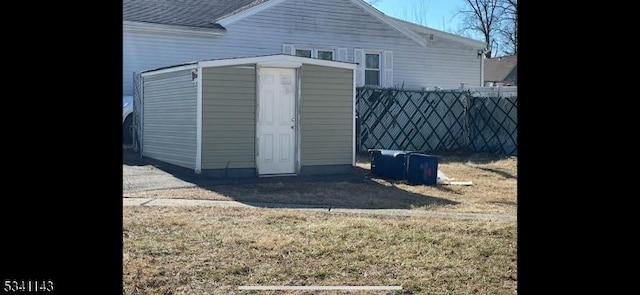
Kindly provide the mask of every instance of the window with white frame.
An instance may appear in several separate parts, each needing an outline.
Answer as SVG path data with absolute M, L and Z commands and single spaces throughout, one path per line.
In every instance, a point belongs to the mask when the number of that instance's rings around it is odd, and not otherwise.
M 314 58 L 326 60 L 336 60 L 336 56 L 335 49 L 330 48 L 323 48 L 313 47 L 306 45 L 298 45 L 290 44 L 292 45 L 285 44 L 285 49 L 284 53 L 288 53 L 290 49 L 292 54 L 296 56 Z
M 380 76 L 381 72 L 380 67 L 380 54 L 370 53 L 365 53 L 365 65 L 364 72 L 365 76 L 364 83 L 366 85 L 377 86 L 381 86 L 380 81 Z
M 303 57 L 307 57 L 311 58 L 312 56 L 312 49 L 295 49 L 295 55 L 298 56 Z
M 354 48 L 354 57 L 353 61 L 357 64 L 356 75 L 356 86 L 390 87 L 394 86 L 393 71 L 394 73 L 393 60 L 393 52 L 385 50 L 373 49 Z
M 332 50 L 328 50 L 318 49 L 316 52 L 317 57 L 318 59 L 329 60 L 334 60 L 334 51 Z

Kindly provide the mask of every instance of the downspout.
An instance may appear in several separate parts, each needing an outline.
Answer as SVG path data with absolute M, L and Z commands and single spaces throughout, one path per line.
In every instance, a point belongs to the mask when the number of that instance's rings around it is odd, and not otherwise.
M 478 86 L 483 87 L 484 85 L 484 64 L 485 56 L 483 53 L 481 56 L 481 66 L 480 81 L 480 85 Z
M 490 50 L 486 49 L 479 49 L 478 52 L 478 54 L 480 58 L 480 64 L 481 62 L 480 69 L 480 83 L 479 87 L 484 87 L 484 61 L 486 57 L 485 54 Z

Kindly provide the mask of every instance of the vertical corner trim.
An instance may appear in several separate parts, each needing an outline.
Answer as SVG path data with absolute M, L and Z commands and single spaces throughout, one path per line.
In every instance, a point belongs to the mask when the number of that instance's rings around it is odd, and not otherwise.
M 302 133 L 301 121 L 302 113 L 302 88 L 303 66 L 301 66 L 295 70 L 296 72 L 296 97 L 294 106 L 295 110 L 295 115 L 296 117 L 295 122 L 296 154 L 296 160 L 295 173 L 300 174 L 301 172 L 301 165 Z
M 260 106 L 259 102 L 260 102 L 259 98 L 260 90 L 260 68 L 258 64 L 259 63 L 255 63 L 255 120 L 254 124 L 255 128 L 255 158 L 254 156 L 256 175 L 260 175 L 260 169 L 259 165 L 260 155 L 260 139 L 259 135 L 261 130 L 260 129 Z
M 356 75 L 356 69 L 353 70 L 352 83 L 353 87 L 352 92 L 353 92 L 352 99 L 352 166 L 356 166 L 356 136 L 357 138 L 356 129 Z
M 144 156 L 144 103 L 145 99 L 144 88 L 144 78 L 141 74 L 140 77 L 140 89 L 141 87 L 140 93 L 141 91 L 140 98 L 140 117 L 139 126 L 140 130 L 138 131 L 139 141 L 139 150 L 140 156 Z
M 202 116 L 203 112 L 202 107 L 202 99 L 203 91 L 202 78 L 203 74 L 202 67 L 198 62 L 198 67 L 196 68 L 197 78 L 197 90 L 196 113 L 196 150 L 195 169 L 195 173 L 200 174 L 202 170 L 201 168 L 202 164 Z

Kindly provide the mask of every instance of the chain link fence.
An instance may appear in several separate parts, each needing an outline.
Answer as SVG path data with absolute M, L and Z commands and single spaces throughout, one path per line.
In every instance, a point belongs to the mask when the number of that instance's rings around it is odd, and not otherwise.
M 517 155 L 517 97 L 500 98 L 496 97 L 476 97 L 468 91 L 455 90 L 441 91 L 417 91 L 389 88 L 385 89 L 358 87 L 356 91 L 357 137 L 358 152 L 363 152 L 371 148 L 421 151 L 429 152 L 453 150 L 466 148 L 478 152 L 488 152 L 506 155 Z

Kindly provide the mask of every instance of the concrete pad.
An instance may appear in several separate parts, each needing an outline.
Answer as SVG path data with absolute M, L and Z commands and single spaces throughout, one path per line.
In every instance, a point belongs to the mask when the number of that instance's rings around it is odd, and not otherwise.
M 484 220 L 517 221 L 517 216 L 497 214 L 462 213 L 399 209 L 363 209 L 341 208 L 332 208 L 317 206 L 308 206 L 297 204 L 263 203 L 245 203 L 234 201 L 202 200 L 184 199 L 164 199 L 142 198 L 124 198 L 123 203 L 124 206 L 180 206 L 220 207 L 236 207 L 273 210 L 285 210 L 302 211 L 321 212 L 337 214 L 339 213 L 360 214 L 386 215 L 391 216 L 423 216 L 445 218 Z
M 217 207 L 242 207 L 253 208 L 253 206 L 247 205 L 239 202 L 231 201 L 202 200 L 180 199 L 155 199 L 150 202 L 145 204 L 145 206 L 194 206 Z

